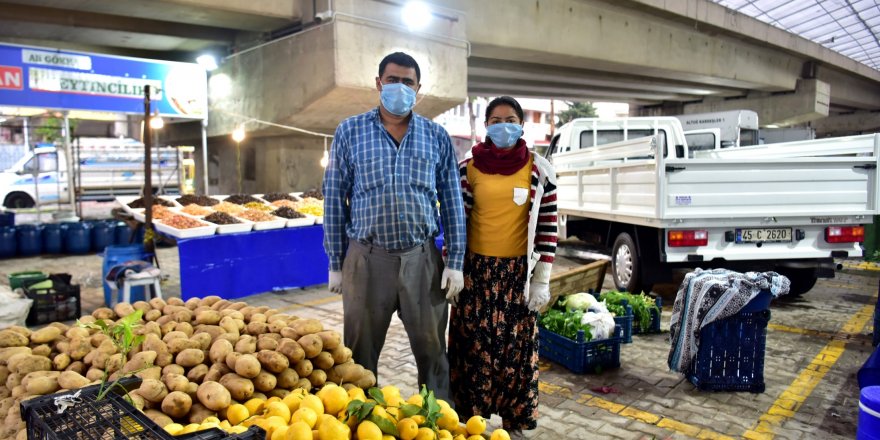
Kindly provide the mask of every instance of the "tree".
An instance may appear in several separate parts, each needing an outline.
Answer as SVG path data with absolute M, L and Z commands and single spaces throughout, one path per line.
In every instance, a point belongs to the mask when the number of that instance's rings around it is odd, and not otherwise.
M 597 115 L 595 107 L 593 106 L 591 102 L 575 102 L 567 101 L 569 108 L 557 114 L 558 120 L 555 127 L 559 127 L 573 119 L 587 117 L 596 117 Z

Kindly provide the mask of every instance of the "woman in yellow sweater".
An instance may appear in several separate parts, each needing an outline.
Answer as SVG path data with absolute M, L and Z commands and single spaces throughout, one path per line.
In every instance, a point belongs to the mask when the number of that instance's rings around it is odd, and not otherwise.
M 537 310 L 548 302 L 550 270 L 554 259 L 557 238 L 556 173 L 547 160 L 530 150 L 522 138 L 523 111 L 518 101 L 504 95 L 493 100 L 486 109 L 487 140 L 472 147 L 473 157 L 460 163 L 460 176 L 467 219 L 467 251 L 464 268 L 464 291 L 446 297 L 453 306 L 450 319 L 448 352 L 449 356 L 451 389 L 457 411 L 464 417 L 479 415 L 488 418 L 494 413 L 502 417 L 504 426 L 515 438 L 536 427 L 538 392 Z

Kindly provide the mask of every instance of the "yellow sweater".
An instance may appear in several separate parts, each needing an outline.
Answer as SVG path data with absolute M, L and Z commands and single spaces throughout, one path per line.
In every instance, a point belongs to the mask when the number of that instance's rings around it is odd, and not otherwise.
M 508 176 L 497 174 L 485 174 L 480 171 L 470 162 L 467 169 L 467 178 L 472 190 L 474 202 L 468 220 L 467 228 L 468 248 L 477 254 L 494 257 L 516 257 L 525 255 L 527 248 L 530 181 L 532 162 L 531 156 L 525 166 L 514 174 Z

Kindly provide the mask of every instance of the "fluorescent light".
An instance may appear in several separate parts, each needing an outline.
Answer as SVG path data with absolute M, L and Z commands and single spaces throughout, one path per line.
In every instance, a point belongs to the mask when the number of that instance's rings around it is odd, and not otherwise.
M 323 155 L 319 162 L 322 168 L 326 168 L 329 162 L 329 158 L 328 151 L 324 149 Z
M 401 14 L 402 22 L 412 31 L 420 31 L 426 28 L 429 24 L 432 17 L 432 13 L 430 7 L 426 4 L 420 1 L 409 1 L 403 8 Z
M 152 117 L 150 119 L 149 124 L 152 129 L 160 129 L 164 127 L 164 121 L 157 111 L 156 111 Z
M 196 58 L 196 62 L 208 71 L 212 71 L 218 68 L 217 59 L 213 55 L 209 54 L 203 54 Z

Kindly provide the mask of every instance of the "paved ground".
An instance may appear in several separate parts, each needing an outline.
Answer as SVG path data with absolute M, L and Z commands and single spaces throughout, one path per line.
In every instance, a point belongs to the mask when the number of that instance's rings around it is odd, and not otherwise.
M 575 439 L 598 438 L 629 439 L 652 438 L 854 438 L 859 404 L 856 373 L 872 350 L 870 338 L 873 310 L 877 299 L 880 270 L 850 260 L 834 280 L 820 280 L 815 289 L 800 299 L 774 301 L 768 334 L 764 374 L 767 389 L 763 394 L 702 392 L 666 367 L 669 333 L 634 337 L 634 343 L 622 346 L 621 368 L 598 375 L 575 375 L 556 364 L 542 362 L 539 428 L 529 434 L 529 438 L 544 439 L 570 438 Z M 71 273 L 82 288 L 84 314 L 103 304 L 103 293 L 100 286 L 101 256 L 92 255 L 79 257 L 37 257 L 0 261 L 0 284 L 6 284 L 6 274 L 27 269 Z M 294 314 L 321 319 L 326 326 L 342 331 L 341 299 L 321 286 L 309 289 L 257 295 L 243 299 L 251 304 L 275 307 Z M 394 318 L 380 362 L 379 382 L 396 384 L 406 393 L 416 392 L 416 369 L 401 322 Z M 180 294 L 176 247 L 158 250 L 164 272 L 170 276 L 162 286 L 166 296 Z M 667 304 L 673 304 L 675 285 L 656 286 Z M 554 269 L 568 270 L 583 262 L 564 258 Z M 663 311 L 663 329 L 668 329 L 670 306 Z M 605 395 L 593 389 L 611 387 L 616 391 Z M 489 425 L 500 426 L 500 419 L 494 416 Z M 606 289 L 611 287 L 607 276 Z

